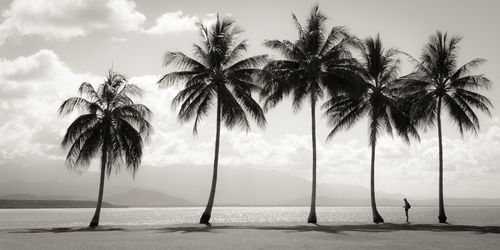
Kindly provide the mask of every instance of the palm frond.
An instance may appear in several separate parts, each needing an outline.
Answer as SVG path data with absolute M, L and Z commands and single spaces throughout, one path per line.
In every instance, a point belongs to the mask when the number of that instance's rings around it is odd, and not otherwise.
M 66 115 L 76 110 L 79 110 L 83 112 L 95 113 L 99 110 L 101 110 L 101 107 L 97 104 L 95 102 L 91 102 L 83 98 L 79 97 L 73 97 L 64 101 L 62 105 L 59 107 L 58 112 L 61 115 Z
M 298 32 L 298 34 L 299 38 L 305 37 L 304 36 L 305 34 L 301 24 L 300 23 L 295 15 L 295 14 L 292 13 L 292 20 Z
M 472 130 L 477 135 L 478 124 L 474 120 L 475 115 L 471 117 L 471 115 L 461 105 L 457 103 L 457 101 L 448 95 L 444 95 L 442 98 L 444 106 L 447 109 L 450 119 L 458 126 L 460 134 L 463 136 L 464 130 Z
M 124 156 L 127 169 L 128 169 L 132 172 L 134 176 L 137 171 L 141 161 L 142 155 L 142 147 L 143 143 L 142 140 L 141 133 L 135 129 L 132 125 L 127 122 L 126 120 L 120 119 L 117 128 L 117 138 L 121 143 L 121 148 L 118 152 L 123 152 L 122 155 Z M 111 171 L 108 167 L 108 176 Z
M 238 83 L 233 85 L 233 93 L 236 98 L 241 104 L 248 114 L 249 113 L 259 126 L 264 127 L 266 123 L 265 115 L 262 109 L 258 103 L 254 99 L 251 94 L 249 86 L 244 82 L 239 81 Z
M 85 169 L 89 167 L 88 166 L 93 156 L 97 151 L 88 152 L 84 153 L 86 154 L 83 158 L 87 157 L 84 162 L 88 164 L 82 164 L 81 160 L 79 165 L 77 160 L 81 158 L 82 148 L 92 137 L 94 141 L 93 143 L 99 145 L 96 141 L 95 135 L 101 132 L 101 127 L 102 127 L 100 123 L 88 128 L 84 131 L 77 137 L 72 140 L 73 141 L 68 151 L 66 158 L 66 165 L 71 169 L 76 169 L 80 167 Z M 98 150 L 99 147 L 95 148 L 89 150 Z
M 201 73 L 197 71 L 178 71 L 174 72 L 171 72 L 162 76 L 158 82 L 159 86 L 162 87 L 167 87 L 171 86 L 175 84 L 180 84 Z
M 226 58 L 224 60 L 222 64 L 225 65 L 229 65 L 233 63 L 235 61 L 239 59 L 242 55 L 244 53 L 247 51 L 247 42 L 248 41 L 244 40 L 240 42 L 233 48 L 232 48 L 230 52 L 226 53 L 228 54 Z
M 80 86 L 78 91 L 80 95 L 85 96 L 86 94 L 88 98 L 89 97 L 91 101 L 97 101 L 99 98 L 97 92 L 91 84 L 87 82 L 83 82 Z
M 228 128 L 232 128 L 237 126 L 245 129 L 246 130 L 250 130 L 250 124 L 248 120 L 245 112 L 241 106 L 231 92 L 231 91 L 224 86 L 219 86 L 217 92 L 218 96 L 221 106 L 221 118 L 222 120 Z
M 193 127 L 193 134 L 197 136 L 198 130 L 198 124 L 207 116 L 211 106 L 213 105 L 212 101 L 213 97 L 212 93 L 208 92 L 199 103 L 197 107 L 195 121 Z
M 336 115 L 326 115 L 330 117 L 329 122 L 334 127 L 327 136 L 327 140 L 329 140 L 338 132 L 343 129 L 347 129 L 351 128 L 354 124 L 366 114 L 368 110 L 367 105 L 363 103 L 359 103 L 355 102 L 356 103 L 351 104 L 349 108 L 344 110 L 340 113 Z
M 454 80 L 453 81 L 449 83 L 450 87 L 455 88 L 469 89 L 470 90 L 483 88 L 487 89 L 491 86 L 491 82 L 488 78 L 483 75 L 467 75 L 469 76 L 464 76 Z
M 470 61 L 462 66 L 457 70 L 455 72 L 450 78 L 451 81 L 453 81 L 461 77 L 462 77 L 471 72 L 471 70 L 475 69 L 486 62 L 486 60 L 481 58 L 477 58 Z
M 470 91 L 463 89 L 455 89 L 455 91 L 454 95 L 455 95 L 470 105 L 491 116 L 491 114 L 489 108 L 494 106 L 493 105 L 490 100 L 486 97 L 480 94 Z
M 164 58 L 164 65 L 165 67 L 170 65 L 173 64 L 179 67 L 188 71 L 198 71 L 204 69 L 206 66 L 194 59 L 190 57 L 179 51 L 170 51 L 165 53 Z
M 239 61 L 228 67 L 228 71 L 235 71 L 243 69 L 252 68 L 256 68 L 261 66 L 266 63 L 268 59 L 268 55 L 256 55 L 258 56 L 254 56 L 243 59 Z
M 266 40 L 263 45 L 271 49 L 276 50 L 282 54 L 286 59 L 293 60 L 301 59 L 303 60 L 307 58 L 307 54 L 302 49 L 291 42 L 287 40 L 280 41 L 278 40 Z
M 342 26 L 334 26 L 330 31 L 329 35 L 326 38 L 323 44 L 319 53 L 321 55 L 325 55 L 325 53 L 331 50 L 332 50 L 332 46 L 338 43 L 343 39 L 345 39 L 343 43 L 346 43 L 353 40 L 348 40 L 354 38 L 350 36 L 346 30 L 346 28 Z
M 67 147 L 68 145 L 73 144 L 75 140 L 81 136 L 86 131 L 94 126 L 100 121 L 99 117 L 95 114 L 93 113 L 89 113 L 91 114 L 85 114 L 80 116 L 72 122 L 70 126 L 68 127 L 66 132 L 61 143 L 63 147 Z

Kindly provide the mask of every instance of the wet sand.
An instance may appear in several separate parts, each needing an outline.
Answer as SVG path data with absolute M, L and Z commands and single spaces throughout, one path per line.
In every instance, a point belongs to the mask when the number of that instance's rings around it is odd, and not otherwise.
M 497 249 L 500 245 L 500 226 L 445 225 L 433 224 L 350 224 L 346 225 L 328 224 L 311 225 L 311 224 L 216 224 L 209 226 L 195 224 L 113 227 L 115 226 L 103 226 L 91 231 L 84 227 L 64 228 L 40 228 L 0 230 L 0 249 Z

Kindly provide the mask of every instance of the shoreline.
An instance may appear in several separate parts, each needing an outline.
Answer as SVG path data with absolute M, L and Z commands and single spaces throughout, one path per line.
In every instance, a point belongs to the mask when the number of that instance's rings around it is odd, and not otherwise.
M 204 205 L 196 206 L 121 206 L 110 204 L 108 202 L 108 206 L 103 206 L 102 208 L 110 209 L 117 208 L 143 209 L 164 208 L 199 208 L 203 209 L 206 207 Z M 290 205 L 290 206 L 255 205 L 220 205 L 218 206 L 214 206 L 214 209 L 219 208 L 309 208 L 309 206 Z M 81 207 L 1 207 L 0 205 L 0 210 L 7 209 L 95 209 L 95 206 Z M 500 208 L 500 205 L 447 205 L 446 208 Z M 355 205 L 334 205 L 336 206 L 315 206 L 318 208 L 371 208 L 370 205 L 361 206 Z M 423 206 L 416 205 L 412 205 L 412 208 L 438 208 L 438 206 L 431 206 L 421 205 Z M 401 206 L 376 206 L 379 208 L 401 208 Z

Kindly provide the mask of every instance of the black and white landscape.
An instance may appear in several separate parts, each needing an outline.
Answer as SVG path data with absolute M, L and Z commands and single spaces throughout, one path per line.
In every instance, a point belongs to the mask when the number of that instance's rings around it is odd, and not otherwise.
M 259 1 L 53 0 L 1 0 L 0 14 L 0 249 L 366 249 L 496 249 L 500 227 L 500 118 L 499 103 L 500 57 L 499 5 L 495 0 L 351 1 Z

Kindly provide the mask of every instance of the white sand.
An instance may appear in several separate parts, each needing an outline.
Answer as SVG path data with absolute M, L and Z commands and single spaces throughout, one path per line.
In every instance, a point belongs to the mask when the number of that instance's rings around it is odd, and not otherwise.
M 425 224 L 361 224 L 339 225 L 329 224 L 321 225 L 299 224 L 220 224 L 209 226 L 194 224 L 184 224 L 182 225 L 154 226 L 132 226 L 122 227 L 104 226 L 95 231 L 89 231 L 85 228 L 53 228 L 31 229 L 0 230 L 0 249 L 368 249 L 500 249 L 500 226 L 429 225 Z

